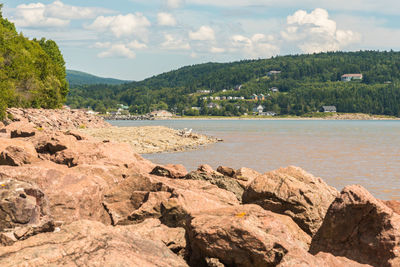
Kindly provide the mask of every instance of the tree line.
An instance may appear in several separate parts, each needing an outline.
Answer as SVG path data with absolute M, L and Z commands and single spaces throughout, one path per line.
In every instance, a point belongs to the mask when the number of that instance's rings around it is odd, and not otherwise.
M 269 59 L 247 60 L 229 63 L 208 63 L 185 67 L 140 81 L 115 86 L 109 85 L 92 85 L 80 86 L 72 88 L 68 97 L 68 104 L 74 107 L 91 107 L 98 111 L 103 111 L 114 108 L 119 102 L 129 106 L 132 113 L 146 113 L 158 108 L 162 107 L 178 113 L 198 115 L 239 115 L 251 112 L 255 105 L 261 104 L 268 110 L 284 115 L 289 114 L 301 115 L 306 113 L 319 111 L 322 105 L 336 105 L 338 112 L 358 112 L 399 116 L 400 90 L 398 83 L 400 76 L 400 53 L 393 51 L 360 51 L 356 52 L 333 52 L 303 55 L 278 56 Z M 202 100 L 203 94 L 196 93 L 199 90 L 213 90 L 208 96 L 224 95 L 243 96 L 248 99 L 253 94 L 264 94 L 267 98 L 262 101 L 224 101 Z M 363 78 L 362 82 L 340 82 L 341 76 L 347 73 L 363 73 Z M 220 105 L 220 109 L 208 109 L 207 104 L 212 101 Z M 234 86 L 242 84 L 241 91 L 233 91 Z M 277 87 L 280 93 L 271 93 L 271 87 Z M 280 74 L 270 74 L 271 70 L 280 71 Z M 201 107 L 200 111 L 190 107 Z
M 3 4 L 0 4 L 0 120 L 5 114 L 5 108 L 11 107 L 59 108 L 66 100 L 68 92 L 68 84 L 66 78 L 66 72 L 64 59 L 55 41 L 43 39 L 37 40 L 36 39 L 30 40 L 21 33 L 17 33 L 15 25 L 2 16 L 1 8 Z

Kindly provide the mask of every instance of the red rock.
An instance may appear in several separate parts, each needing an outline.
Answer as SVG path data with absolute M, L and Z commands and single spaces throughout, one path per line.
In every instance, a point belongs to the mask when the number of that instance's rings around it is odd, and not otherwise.
M 33 145 L 30 143 L 23 140 L 12 139 L 0 138 L 0 165 L 20 166 L 26 164 L 30 164 L 30 163 L 38 161 L 38 155 Z
M 52 231 L 54 228 L 50 214 L 48 201 L 44 194 L 36 185 L 8 178 L 0 178 L 0 229 L 3 233 L 1 238 L 0 244 L 5 245 L 11 245 L 15 240 L 20 240 L 44 231 Z
M 294 266 L 299 267 L 371 267 L 371 265 L 363 264 L 353 261 L 344 257 L 336 257 L 331 254 L 321 252 L 314 256 L 308 253 L 305 254 L 304 251 L 298 250 L 294 250 L 288 252 L 283 259 L 281 263 L 276 266 L 281 267 L 290 267 Z
M 187 215 L 200 210 L 209 209 L 209 207 L 223 207 L 240 204 L 232 193 L 221 189 L 204 181 L 191 181 L 172 179 L 158 176 L 144 175 L 140 175 L 132 173 L 123 181 L 117 184 L 105 193 L 104 204 L 108 212 L 113 219 L 115 224 L 132 224 L 140 222 L 149 217 L 159 218 L 168 226 L 175 227 L 184 225 Z
M 91 139 L 92 138 L 76 130 L 69 130 L 63 133 L 66 135 L 70 135 L 76 138 L 77 141 L 78 139 L 78 141 Z
M 105 223 L 110 224 L 110 218 L 102 205 L 103 195 L 104 191 L 108 188 L 108 183 L 103 176 L 90 175 L 90 170 L 95 167 L 87 166 L 86 169 L 82 168 L 78 170 L 68 169 L 68 167 L 45 161 L 30 165 L 25 165 L 17 168 L 6 166 L 0 166 L 0 178 L 9 177 L 28 182 L 33 182 L 39 186 L 47 197 L 49 201 L 50 212 L 56 220 L 67 222 L 71 222 L 81 219 L 88 219 L 97 220 Z M 110 179 L 115 179 L 118 177 L 114 176 Z M 124 180 L 121 176 L 120 180 Z
M 179 164 L 174 165 L 172 164 L 167 164 L 169 165 L 161 166 L 157 166 L 152 170 L 150 174 L 167 177 L 170 178 L 180 178 L 184 177 L 188 173 L 186 169 L 183 165 Z
M 376 199 L 365 189 L 358 185 L 354 185 L 345 187 L 338 198 L 333 202 L 326 214 L 323 224 L 317 233 L 313 238 L 310 250 L 313 254 L 321 251 L 331 253 L 337 256 L 344 256 L 353 260 L 375 266 L 400 266 L 400 215 L 394 212 L 381 201 Z
M 187 266 L 183 259 L 172 253 L 162 242 L 147 240 L 124 228 L 115 228 L 111 226 L 106 226 L 98 222 L 88 221 L 77 221 L 69 225 L 63 226 L 59 232 L 39 234 L 28 239 L 7 247 L 0 247 L 0 266 L 8 267 L 15 266 Z
M 19 122 L 14 122 L 10 124 L 6 127 L 7 132 L 11 132 L 10 133 L 11 138 L 15 138 L 22 137 L 22 138 L 34 136 L 37 132 L 37 129 L 35 129 L 34 125 L 26 122 L 27 121 L 17 121 Z
M 400 201 L 392 200 L 388 201 L 384 201 L 384 204 L 390 208 L 395 212 L 398 214 L 400 214 Z
M 290 216 L 306 233 L 313 235 L 319 228 L 324 218 L 328 207 L 338 194 L 337 190 L 323 182 L 322 178 L 317 178 L 298 167 L 288 167 L 269 172 L 257 177 L 246 189 L 243 195 L 243 203 L 257 204 L 267 210 Z
M 107 127 L 111 126 L 102 118 L 94 115 L 88 114 L 83 110 L 54 109 L 49 110 L 43 109 L 30 109 L 10 108 L 6 111 L 17 121 L 25 121 L 30 123 L 36 127 L 45 129 L 53 131 L 56 130 L 69 130 L 79 128 L 96 128 Z
M 157 219 L 147 219 L 141 223 L 133 225 L 122 226 L 124 227 L 122 229 L 130 230 L 128 231 L 136 234 L 145 239 L 156 241 L 161 241 L 170 249 L 175 253 L 183 257 L 185 256 L 186 242 L 185 233 L 185 229 L 180 227 L 175 228 L 171 228 L 164 225 Z
M 52 155 L 60 151 L 64 150 L 68 148 L 75 148 L 76 146 L 76 139 L 72 136 L 68 136 L 59 132 L 56 132 L 51 134 L 43 133 L 39 136 L 33 139 L 31 139 L 34 144 L 36 149 L 38 153 L 45 154 L 50 154 Z
M 49 159 L 59 164 L 64 164 L 70 167 L 73 167 L 79 165 L 95 165 L 118 166 L 125 166 L 130 169 L 137 171 L 139 173 L 144 173 L 149 174 L 155 165 L 149 161 L 143 158 L 138 154 L 133 151 L 129 144 L 121 143 L 105 143 L 86 140 L 75 141 L 73 146 L 70 147 L 55 154 L 51 157 Z
M 217 186 L 222 189 L 226 190 L 235 194 L 236 198 L 240 201 L 242 200 L 242 196 L 244 191 L 242 187 L 238 182 L 237 180 L 230 177 L 229 176 L 225 176 L 218 172 L 204 172 L 197 170 L 198 171 L 193 171 L 187 174 L 183 179 L 188 180 L 201 180 L 206 181 L 212 184 Z
M 205 258 L 216 258 L 222 263 L 228 266 L 276 266 L 285 258 L 287 253 L 293 250 L 299 250 L 303 255 L 307 255 L 308 246 L 311 238 L 305 233 L 287 216 L 281 215 L 267 211 L 256 205 L 244 205 L 212 210 L 208 210 L 192 214 L 187 224 L 187 232 L 190 249 L 190 264 L 200 266 L 204 264 Z
M 218 172 L 226 176 L 230 177 L 234 177 L 235 174 L 235 170 L 232 168 L 224 166 L 220 166 L 217 168 L 217 172 Z
M 237 170 L 236 170 L 234 178 L 236 179 L 243 188 L 245 188 L 250 184 L 252 183 L 255 178 L 261 175 L 260 173 L 256 171 L 249 168 L 243 167 Z
M 200 165 L 197 170 L 201 172 L 204 172 L 210 174 L 214 174 L 217 172 L 213 170 L 211 166 L 207 164 L 202 164 L 204 165 Z

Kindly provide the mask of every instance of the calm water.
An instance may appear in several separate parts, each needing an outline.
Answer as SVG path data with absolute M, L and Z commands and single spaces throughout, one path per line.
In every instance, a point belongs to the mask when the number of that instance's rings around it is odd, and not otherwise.
M 272 121 L 238 120 L 169 120 L 167 121 L 115 121 L 110 123 L 120 126 L 132 126 L 161 125 L 177 129 L 192 128 L 196 132 L 223 138 L 224 142 L 202 148 L 198 150 L 186 152 L 143 155 L 147 159 L 159 164 L 176 163 L 183 164 L 188 170 L 192 170 L 201 164 L 207 163 L 215 168 L 220 165 L 226 165 L 234 168 L 247 167 L 264 172 L 291 165 L 299 166 L 316 176 L 320 176 L 329 184 L 340 190 L 346 185 L 353 184 L 361 184 L 377 197 L 384 199 L 400 199 L 400 122 L 396 121 L 300 121 L 276 120 Z

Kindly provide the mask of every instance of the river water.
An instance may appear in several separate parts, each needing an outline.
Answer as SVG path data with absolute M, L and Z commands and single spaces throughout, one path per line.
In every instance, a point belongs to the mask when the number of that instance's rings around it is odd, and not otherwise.
M 208 164 L 215 168 L 221 165 L 229 166 L 235 168 L 248 167 L 263 173 L 275 169 L 291 165 L 299 166 L 309 172 L 324 179 L 324 181 L 340 190 L 345 186 L 351 184 L 360 184 L 365 187 L 376 197 L 383 199 L 395 199 L 400 200 L 400 121 L 339 121 L 317 120 L 167 120 L 163 121 L 111 121 L 112 125 L 123 126 L 134 126 L 161 125 L 177 129 L 192 128 L 194 132 L 206 134 L 224 139 L 224 142 L 208 146 L 192 151 L 173 153 L 151 154 L 143 154 L 144 157 L 156 163 L 165 164 L 169 163 L 182 164 L 189 170 L 195 169 L 200 164 Z

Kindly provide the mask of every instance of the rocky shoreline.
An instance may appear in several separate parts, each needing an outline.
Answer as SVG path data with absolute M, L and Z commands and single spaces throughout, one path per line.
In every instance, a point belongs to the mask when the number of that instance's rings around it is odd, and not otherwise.
M 216 170 L 202 164 L 197 170 L 189 172 L 181 165 L 156 165 L 135 153 L 130 145 L 109 140 L 100 141 L 79 131 L 80 125 L 85 124 L 87 128 L 100 127 L 104 122 L 96 121 L 87 114 L 77 119 L 74 114 L 63 111 L 63 119 L 54 113 L 32 119 L 29 112 L 12 116 L 0 126 L 0 266 L 9 266 L 227 266 L 400 266 L 400 202 L 378 200 L 358 184 L 347 186 L 340 192 L 300 168 L 291 166 L 262 174 L 248 168 L 234 169 L 222 166 Z M 44 115 L 46 111 L 32 111 Z
M 168 152 L 176 152 L 196 149 L 201 146 L 215 143 L 222 140 L 216 138 L 194 133 L 189 130 L 176 130 L 161 126 L 145 126 L 141 127 L 115 127 L 79 129 L 80 132 L 91 136 L 100 141 L 109 140 L 116 142 L 122 142 L 130 144 L 132 148 L 135 152 L 140 154 Z

